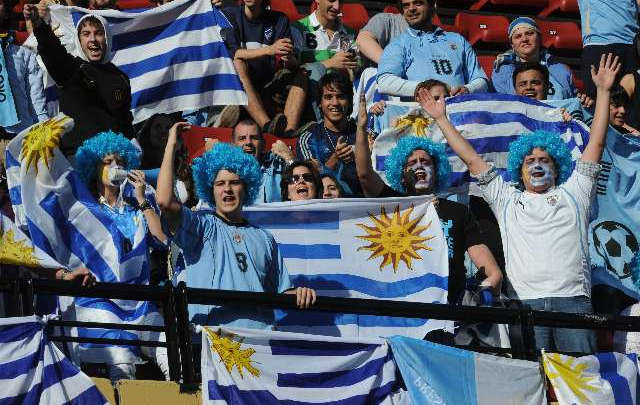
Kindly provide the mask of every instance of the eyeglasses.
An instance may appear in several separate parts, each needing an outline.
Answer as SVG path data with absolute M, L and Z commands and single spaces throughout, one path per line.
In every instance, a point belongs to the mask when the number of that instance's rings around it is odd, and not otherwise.
M 294 184 L 300 182 L 298 181 L 302 180 L 305 182 L 309 182 L 310 183 L 314 181 L 314 176 L 310 173 L 303 173 L 302 175 L 298 174 L 293 174 L 289 182 L 290 184 Z

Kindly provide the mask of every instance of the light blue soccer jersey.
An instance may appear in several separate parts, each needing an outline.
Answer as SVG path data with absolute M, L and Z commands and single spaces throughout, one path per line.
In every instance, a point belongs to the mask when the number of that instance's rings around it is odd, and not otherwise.
M 431 32 L 408 28 L 406 32 L 393 39 L 385 48 L 379 62 L 377 79 L 380 93 L 401 96 L 412 96 L 418 83 L 428 79 L 435 79 L 448 84 L 451 88 L 471 84 L 470 91 L 483 91 L 487 89 L 488 83 L 487 77 L 477 60 L 476 54 L 467 40 L 459 34 L 448 32 L 438 28 Z
M 615 43 L 632 44 L 635 36 L 639 31 L 637 19 L 638 13 L 638 6 L 636 0 L 578 0 L 581 17 L 581 28 L 582 32 L 583 46 L 592 45 L 606 45 Z
M 280 293 L 291 288 L 289 276 L 274 238 L 269 232 L 247 223 L 238 225 L 229 223 L 209 211 L 193 212 L 183 206 L 181 225 L 173 240 L 182 250 L 187 272 L 187 286 L 196 288 L 219 289 L 241 291 Z M 189 304 L 191 322 L 202 325 L 223 325 L 240 327 L 266 329 L 271 327 L 274 322 L 273 310 L 266 308 L 254 308 L 248 309 Z

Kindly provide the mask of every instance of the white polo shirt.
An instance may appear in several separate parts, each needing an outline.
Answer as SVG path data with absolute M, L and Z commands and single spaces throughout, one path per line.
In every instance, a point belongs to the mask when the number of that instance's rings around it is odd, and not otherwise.
M 484 198 L 490 206 L 499 223 L 505 258 L 507 276 L 517 299 L 530 299 L 552 297 L 590 296 L 591 284 L 588 250 L 588 239 L 589 211 L 600 165 L 579 160 L 574 171 L 566 182 L 542 194 L 537 194 L 519 190 L 502 179 L 493 168 L 477 177 Z

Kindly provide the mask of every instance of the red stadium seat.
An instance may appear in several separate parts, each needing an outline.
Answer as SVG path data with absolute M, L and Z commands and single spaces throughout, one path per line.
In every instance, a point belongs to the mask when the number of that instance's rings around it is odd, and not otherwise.
M 156 4 L 148 0 L 118 0 L 117 5 L 120 9 L 124 11 L 134 9 L 143 9 L 156 7 Z
M 388 5 L 384 7 L 383 12 L 386 13 L 400 14 L 401 12 L 396 6 L 392 5 Z
M 488 77 L 491 78 L 491 75 L 493 70 L 493 66 L 496 59 L 496 55 L 480 55 L 478 56 L 477 57 L 478 61 L 482 67 Z
M 15 43 L 17 45 L 21 45 L 25 42 L 29 35 L 30 34 L 26 31 L 14 31 Z
M 433 24 L 441 28 L 445 31 L 454 32 L 459 32 L 456 26 L 454 25 L 447 25 L 442 23 L 438 14 L 435 14 L 432 20 Z
M 548 6 L 544 9 L 537 15 L 540 17 L 547 17 L 551 14 L 558 11 L 565 13 L 578 14 L 579 16 L 579 8 L 577 0 L 548 0 Z
M 293 1 L 294 0 L 271 0 L 271 4 L 270 6 L 272 10 L 277 11 L 283 12 L 288 17 L 290 21 L 296 21 L 302 18 L 304 16 L 299 13 Z
M 493 43 L 508 44 L 508 37 L 507 33 L 509 24 L 507 17 L 498 15 L 484 15 L 461 12 L 456 15 L 455 22 L 455 26 L 457 31 L 467 38 L 471 45 L 481 42 L 486 43 Z
M 187 151 L 189 162 L 200 155 L 205 152 L 205 139 L 210 138 L 214 138 L 224 142 L 230 143 L 232 139 L 232 128 L 216 128 L 192 126 L 191 129 L 183 134 L 183 138 Z M 269 134 L 265 134 L 265 150 L 271 150 L 271 145 L 278 140 L 281 140 L 291 148 L 295 154 L 296 139 L 288 138 L 279 138 Z
M 362 3 L 344 3 L 342 9 L 343 16 L 341 21 L 347 26 L 357 31 L 361 29 L 369 20 L 369 16 L 367 10 Z
M 578 50 L 582 49 L 582 40 L 580 27 L 576 23 L 568 21 L 558 21 L 542 20 L 538 19 L 537 22 L 540 28 L 543 46 L 547 48 L 564 49 Z
M 488 4 L 496 6 L 517 6 L 522 7 L 543 8 L 547 6 L 549 0 L 478 0 L 468 9 L 473 10 L 481 10 L 484 6 Z

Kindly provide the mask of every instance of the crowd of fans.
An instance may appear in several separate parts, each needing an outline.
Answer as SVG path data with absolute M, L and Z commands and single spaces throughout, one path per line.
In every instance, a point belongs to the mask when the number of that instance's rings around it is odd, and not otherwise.
M 450 253 L 449 304 L 461 301 L 466 279 L 465 254 L 479 270 L 488 306 L 503 293 L 536 309 L 583 313 L 593 312 L 587 239 L 588 218 L 608 125 L 625 134 L 637 134 L 640 127 L 636 88 L 638 77 L 638 5 L 636 0 L 607 1 L 580 0 L 584 46 L 585 93 L 577 93 L 570 69 L 542 47 L 540 30 L 533 18 L 516 17 L 507 29 L 511 48 L 497 57 L 490 80 L 479 64 L 473 48 L 462 35 L 434 26 L 435 0 L 397 0 L 401 14 L 377 13 L 358 33 L 341 23 L 341 0 L 315 0 L 316 11 L 291 24 L 285 14 L 269 9 L 269 0 L 243 0 L 239 5 L 225 7 L 217 0 L 211 4 L 222 9 L 232 26 L 221 33 L 248 98 L 248 106 L 212 106 L 201 110 L 167 114 L 161 111 L 143 123 L 133 126 L 130 79 L 111 62 L 111 37 L 105 18 L 90 13 L 77 22 L 77 36 L 67 42 L 50 22 L 47 0 L 24 6 L 24 18 L 38 45 L 29 49 L 12 43 L 11 34 L 2 36 L 2 50 L 17 118 L 10 126 L 3 122 L 0 147 L 30 125 L 49 118 L 44 85 L 53 79 L 57 85 L 60 110 L 75 120 L 75 128 L 61 139 L 60 149 L 81 174 L 91 193 L 132 246 L 138 237 L 150 238 L 155 274 L 152 283 L 168 281 L 176 267 L 191 272 L 188 286 L 295 294 L 300 308 L 310 307 L 317 297 L 313 289 L 292 285 L 273 235 L 247 222 L 241 208 L 252 203 L 335 198 L 435 195 L 446 190 L 451 169 L 443 146 L 424 137 L 408 136 L 400 140 L 385 163 L 387 183 L 376 174 L 371 159 L 371 116 L 383 114 L 388 100 L 415 101 L 436 121 L 454 152 L 464 161 L 482 189 L 482 198 L 472 197 L 469 206 L 437 197 L 436 210 L 446 231 Z M 557 133 L 524 134 L 510 145 L 508 170 L 517 185 L 507 184 L 446 119 L 446 97 L 483 92 L 514 94 L 543 101 L 575 98 L 593 113 L 590 141 L 573 171 L 569 151 Z M 193 322 L 263 328 L 273 326 L 273 313 L 258 309 L 242 313 L 197 306 L 189 311 Z M 596 350 L 595 335 L 589 331 L 536 328 L 536 346 L 550 350 L 590 353 Z M 182 137 L 193 126 L 233 127 L 232 145 L 210 139 L 204 154 L 189 165 Z M 90 268 L 56 272 L 56 277 L 91 284 Z M 3 173 L 0 194 L 2 214 L 13 217 Z M 126 203 L 119 195 L 124 177 L 135 187 L 135 200 Z M 65 2 L 95 9 L 115 8 L 114 1 Z M 265 133 L 296 140 L 295 151 L 280 139 L 265 149 Z M 356 84 L 362 77 L 375 77 L 374 91 L 364 93 Z M 10 3 L 0 3 L 0 22 L 7 31 Z M 145 193 L 147 183 L 156 189 L 157 211 Z M 139 235 L 134 223 L 146 223 L 146 235 Z

